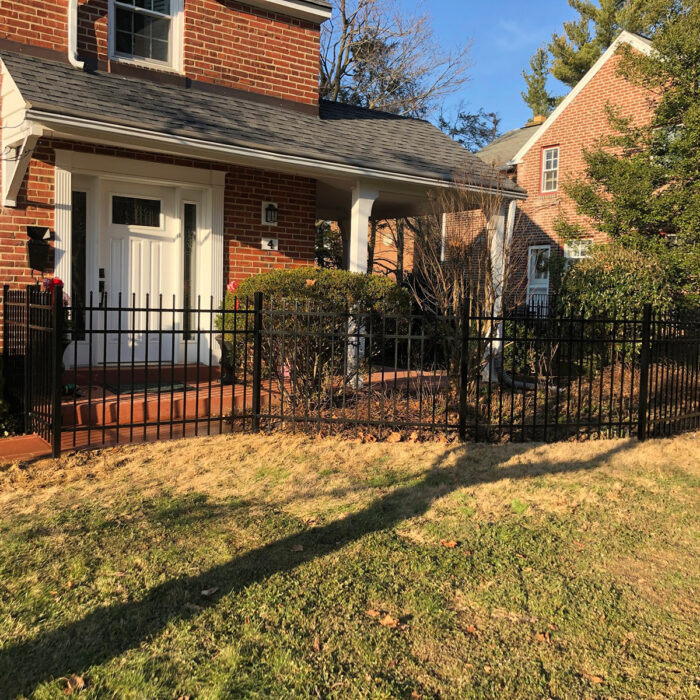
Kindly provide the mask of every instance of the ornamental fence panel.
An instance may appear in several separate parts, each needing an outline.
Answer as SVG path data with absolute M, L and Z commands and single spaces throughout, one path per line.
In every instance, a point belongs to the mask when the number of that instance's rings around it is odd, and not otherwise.
M 144 441 L 233 432 L 285 430 L 392 440 L 557 441 L 633 436 L 642 439 L 696 430 L 700 425 L 700 315 L 658 314 L 647 306 L 640 315 L 585 318 L 559 313 L 554 306 L 526 307 L 496 316 L 468 303 L 456 314 L 442 316 L 385 309 L 328 309 L 320 305 L 262 297 L 237 300 L 226 310 L 198 299 L 195 308 L 185 308 L 174 299 L 92 298 L 82 308 L 64 308 L 61 291 L 12 290 L 5 286 L 3 304 L 3 368 L 5 396 L 14 410 L 24 415 L 25 431 L 38 433 L 52 444 L 53 452 Z

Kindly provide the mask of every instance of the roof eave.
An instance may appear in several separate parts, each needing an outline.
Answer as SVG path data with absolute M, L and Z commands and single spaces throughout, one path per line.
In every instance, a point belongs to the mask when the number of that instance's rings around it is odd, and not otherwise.
M 286 15 L 320 24 L 331 18 L 332 14 L 332 9 L 324 2 L 314 2 L 314 0 L 242 0 L 246 4 L 255 7 Z
M 274 163 L 275 168 L 308 175 L 332 175 L 406 184 L 431 188 L 449 188 L 457 186 L 452 180 L 391 171 L 345 163 L 319 160 L 309 157 L 247 147 L 226 143 L 206 140 L 193 136 L 152 131 L 145 126 L 117 124 L 81 117 L 40 110 L 34 104 L 27 112 L 27 118 L 55 133 L 72 134 L 74 138 L 99 137 L 99 143 L 112 142 L 123 145 L 131 145 L 152 152 L 182 155 L 221 162 L 249 163 L 252 167 L 270 168 Z M 466 190 L 480 193 L 497 191 L 504 197 L 514 199 L 527 199 L 527 193 L 521 188 L 504 190 L 496 185 L 471 184 L 458 186 Z

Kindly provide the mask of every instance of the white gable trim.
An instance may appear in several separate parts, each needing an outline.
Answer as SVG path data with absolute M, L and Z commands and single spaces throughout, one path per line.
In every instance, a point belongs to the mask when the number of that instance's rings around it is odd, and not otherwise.
M 241 0 L 246 4 L 275 12 L 318 23 L 322 23 L 331 17 L 332 13 L 331 9 L 322 4 L 317 3 L 312 0 Z
M 622 44 L 627 44 L 647 55 L 652 52 L 652 45 L 650 41 L 640 36 L 624 30 L 580 81 L 568 94 L 560 104 L 513 158 L 508 165 L 516 165 L 521 164 L 525 156 L 534 144 L 541 138 L 595 76 L 605 64 L 617 51 Z

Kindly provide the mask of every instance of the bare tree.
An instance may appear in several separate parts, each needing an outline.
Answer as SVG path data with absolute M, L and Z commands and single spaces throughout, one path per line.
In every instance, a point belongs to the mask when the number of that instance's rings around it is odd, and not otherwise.
M 430 16 L 419 8 L 414 14 L 408 14 L 399 7 L 397 0 L 333 0 L 334 12 L 332 19 L 325 23 L 321 41 L 320 92 L 323 98 L 403 115 L 425 117 L 435 112 L 445 97 L 459 90 L 468 78 L 468 46 L 444 51 L 434 36 Z

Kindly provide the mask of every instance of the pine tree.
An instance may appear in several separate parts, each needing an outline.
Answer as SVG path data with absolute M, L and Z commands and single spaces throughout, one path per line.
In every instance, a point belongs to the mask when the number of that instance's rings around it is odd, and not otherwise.
M 521 93 L 523 100 L 532 109 L 533 117 L 544 116 L 549 116 L 556 105 L 557 99 L 552 97 L 547 90 L 547 83 L 549 63 L 549 57 L 545 48 L 539 48 L 530 60 L 531 74 L 524 70 L 522 74 L 527 86 L 527 90 Z
M 677 0 L 600 0 L 596 3 L 591 0 L 568 0 L 569 4 L 579 15 L 577 19 L 564 23 L 563 33 L 554 35 L 548 47 L 553 60 L 551 72 L 554 77 L 571 87 L 575 86 L 611 44 L 622 30 L 626 30 L 650 36 L 676 11 L 681 3 Z

